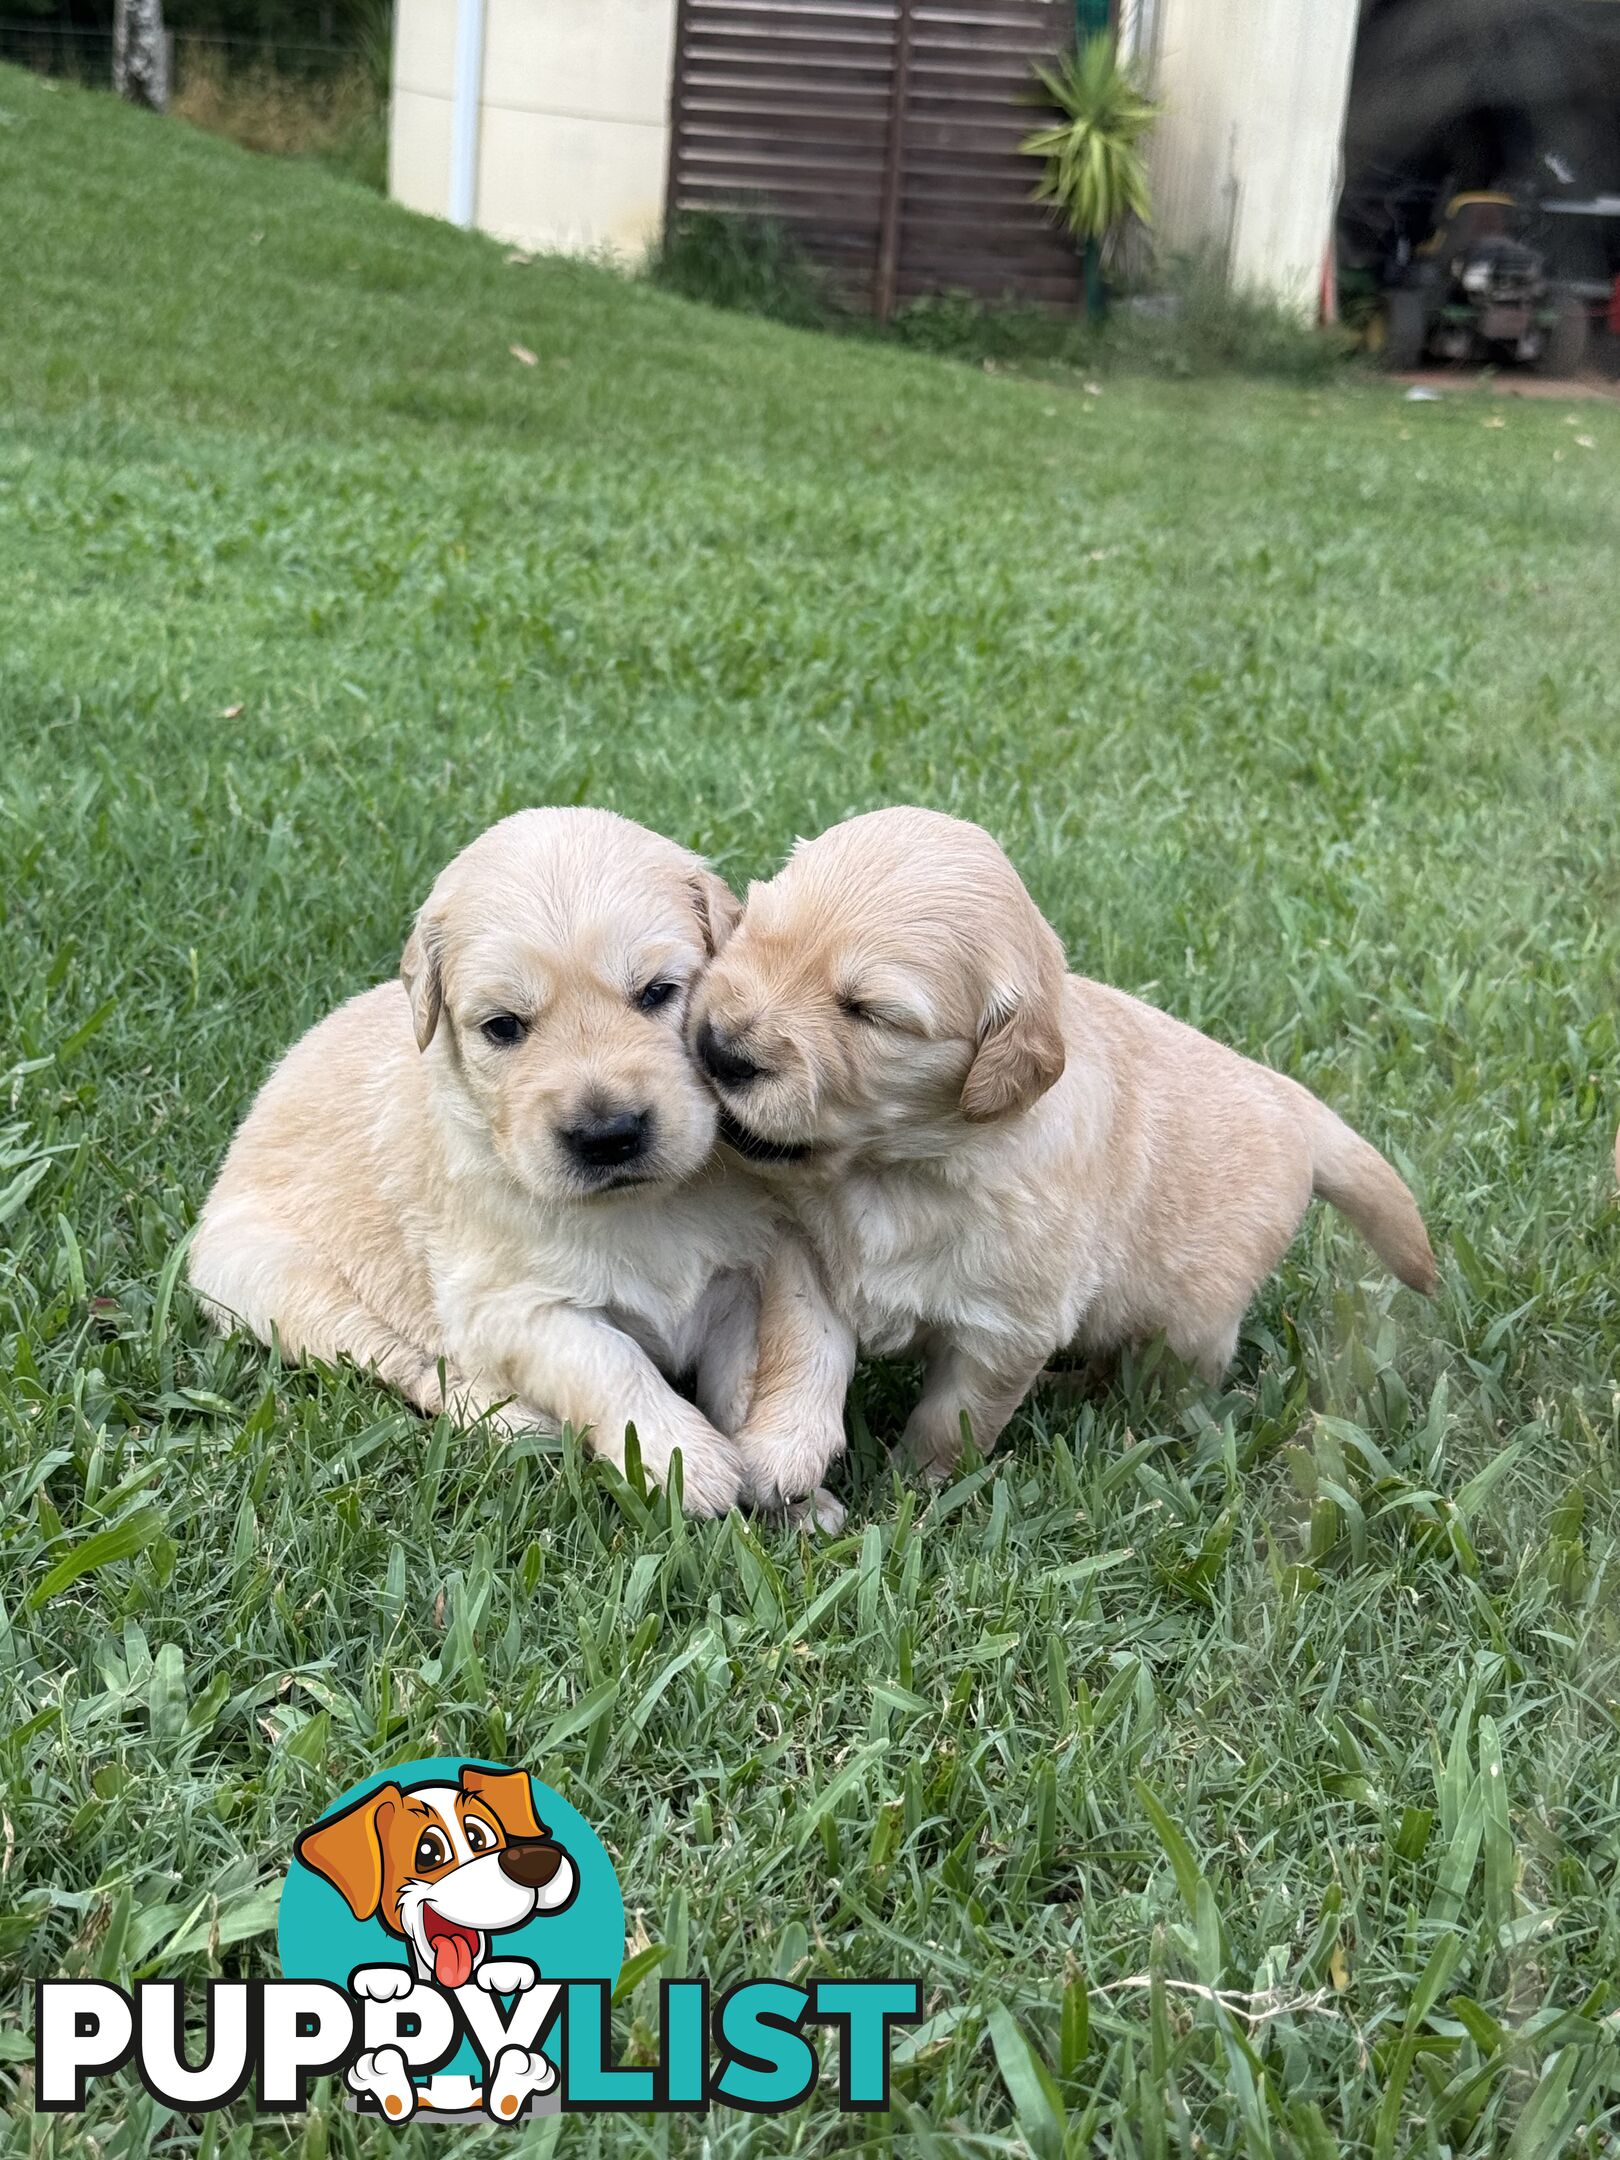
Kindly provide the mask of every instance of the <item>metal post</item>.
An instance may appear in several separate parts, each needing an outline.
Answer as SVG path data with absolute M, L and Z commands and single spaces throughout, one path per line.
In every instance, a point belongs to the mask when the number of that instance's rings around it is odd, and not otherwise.
M 874 282 L 873 309 L 878 324 L 886 324 L 892 315 L 896 293 L 899 262 L 899 239 L 904 179 L 905 140 L 911 67 L 913 0 L 898 0 L 889 122 L 883 179 L 877 257 Z
M 458 0 L 452 96 L 448 215 L 452 224 L 469 229 L 475 221 L 485 14 L 485 0 Z
M 1090 322 L 1098 322 L 1104 313 L 1106 296 L 1102 275 L 1101 246 L 1096 239 L 1088 239 L 1083 254 L 1086 319 Z M 1116 30 L 1112 0 L 1075 0 L 1076 37 L 1081 48 L 1094 36 Z

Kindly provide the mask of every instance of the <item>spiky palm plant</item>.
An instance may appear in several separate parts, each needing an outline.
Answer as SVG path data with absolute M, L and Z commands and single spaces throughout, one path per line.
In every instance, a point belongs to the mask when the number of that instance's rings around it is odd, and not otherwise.
M 1106 252 L 1116 244 L 1128 218 L 1149 224 L 1152 206 L 1141 140 L 1162 110 L 1147 94 L 1131 67 L 1118 58 L 1112 35 L 1100 32 L 1053 66 L 1037 65 L 1034 70 L 1042 99 L 1057 108 L 1062 118 L 1029 134 L 1020 146 L 1024 154 L 1045 159 L 1045 169 L 1035 188 L 1034 199 L 1052 205 L 1071 234 L 1085 246 L 1098 245 Z

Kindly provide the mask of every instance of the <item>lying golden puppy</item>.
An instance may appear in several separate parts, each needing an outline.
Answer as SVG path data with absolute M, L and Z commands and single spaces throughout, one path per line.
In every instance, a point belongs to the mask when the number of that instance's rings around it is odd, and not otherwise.
M 721 1512 L 738 1497 L 742 1473 L 732 1441 L 754 1392 L 759 1286 L 790 1236 L 759 1182 L 711 1158 L 717 1112 L 682 1039 L 691 988 L 738 913 L 732 895 L 695 855 L 605 810 L 542 808 L 506 818 L 475 841 L 440 874 L 404 951 L 401 976 L 342 1005 L 295 1046 L 267 1082 L 236 1138 L 205 1206 L 190 1256 L 191 1280 L 221 1326 L 237 1321 L 296 1355 L 362 1363 L 424 1411 L 476 1417 L 503 1407 L 506 1425 L 571 1423 L 620 1464 L 626 1422 L 634 1422 L 646 1471 L 663 1483 L 679 1447 L 688 1508 Z M 790 1286 L 773 1301 L 790 1332 L 804 1306 Z M 765 1380 L 759 1402 L 768 1424 L 787 1416 Z M 774 1346 L 775 1368 L 800 1373 L 791 1339 Z M 696 1406 L 673 1389 L 669 1375 L 692 1376 Z
M 855 1341 L 876 1354 L 922 1353 L 926 1382 L 903 1439 L 920 1466 L 937 1475 L 957 1460 L 963 1414 L 987 1452 L 1051 1355 L 1069 1344 L 1102 1353 L 1159 1332 L 1211 1382 L 1227 1368 L 1246 1307 L 1297 1231 L 1313 1191 L 1336 1204 L 1406 1284 L 1433 1289 L 1434 1257 L 1412 1196 L 1390 1165 L 1309 1091 L 1119 991 L 1067 974 L 1063 949 L 1000 848 L 981 828 L 917 808 L 862 815 L 799 847 L 776 880 L 750 890 L 742 923 L 698 989 L 692 1039 L 723 1100 L 722 1138 L 785 1186 L 816 1250 L 839 1328 L 808 1328 L 804 1283 L 795 1286 L 799 1344 L 815 1344 L 796 1417 L 750 1421 L 750 1476 L 762 1494 L 808 1492 L 842 1442 L 842 1421 L 816 1420 L 831 1360 L 851 1370 Z

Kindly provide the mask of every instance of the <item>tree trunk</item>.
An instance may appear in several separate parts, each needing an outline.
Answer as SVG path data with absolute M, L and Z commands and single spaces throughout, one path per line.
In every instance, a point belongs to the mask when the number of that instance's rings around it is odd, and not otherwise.
M 116 0 L 113 73 L 115 91 L 131 103 L 161 112 L 167 108 L 169 94 L 168 55 L 161 0 Z

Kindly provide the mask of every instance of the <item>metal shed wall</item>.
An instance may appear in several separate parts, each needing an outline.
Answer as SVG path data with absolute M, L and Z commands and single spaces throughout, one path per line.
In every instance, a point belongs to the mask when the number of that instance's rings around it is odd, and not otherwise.
M 1314 312 L 1332 229 L 1359 8 L 1358 0 L 1133 0 L 1122 16 L 1122 36 L 1148 66 L 1166 110 L 1154 134 L 1151 152 L 1158 240 L 1173 251 L 1209 250 L 1222 261 L 1234 283 L 1270 294 L 1304 313 Z

